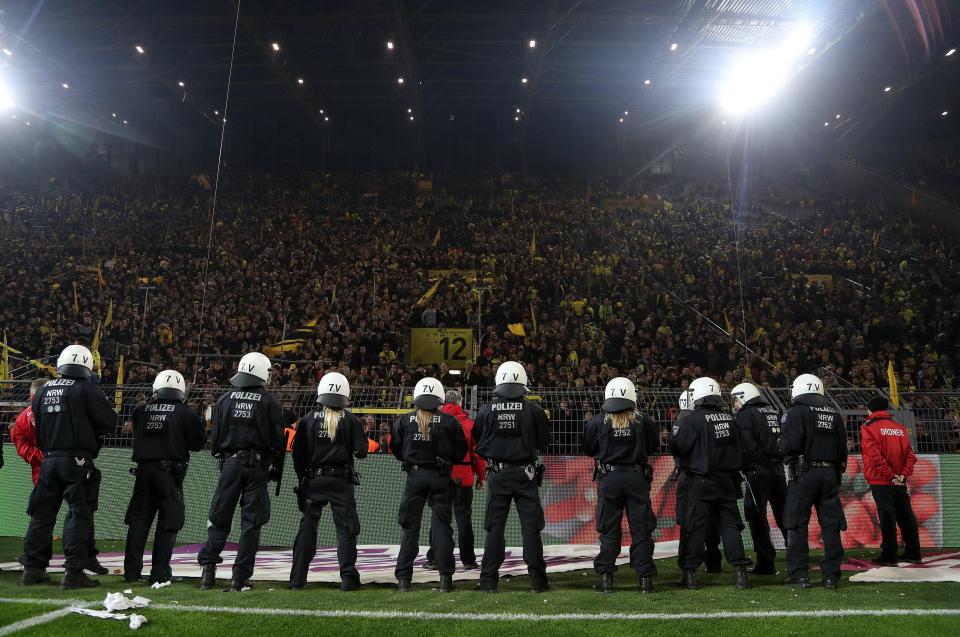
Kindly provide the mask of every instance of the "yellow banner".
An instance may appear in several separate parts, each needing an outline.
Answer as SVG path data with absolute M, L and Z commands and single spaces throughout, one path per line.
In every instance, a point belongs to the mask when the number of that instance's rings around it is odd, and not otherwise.
M 524 327 L 521 323 L 516 323 L 514 324 L 508 324 L 508 329 L 511 334 L 518 336 L 525 337 L 526 333 Z
M 895 409 L 900 409 L 900 401 L 897 381 L 895 375 L 893 363 L 892 361 L 888 361 L 887 375 L 889 387 L 890 399 Z
M 445 362 L 452 367 L 462 369 L 471 359 L 474 340 L 474 331 L 468 328 L 410 328 L 410 364 L 415 366 L 423 364 L 438 364 Z
M 123 390 L 122 390 L 124 379 L 124 356 L 121 354 L 118 365 L 115 395 L 115 410 L 118 414 L 122 408 L 123 394 Z

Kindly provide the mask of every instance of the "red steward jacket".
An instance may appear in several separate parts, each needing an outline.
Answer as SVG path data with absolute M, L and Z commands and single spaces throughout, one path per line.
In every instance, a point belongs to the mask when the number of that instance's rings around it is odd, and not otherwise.
M 916 458 L 910 444 L 908 431 L 903 425 L 892 420 L 888 412 L 884 410 L 870 413 L 867 419 L 861 427 L 861 445 L 865 478 L 870 485 L 890 485 L 894 475 L 912 476 Z
M 455 464 L 452 469 L 451 478 L 454 482 L 458 481 L 463 486 L 474 486 L 474 474 L 482 482 L 486 480 L 486 462 L 474 452 L 476 442 L 472 434 L 474 423 L 458 404 L 449 403 L 442 406 L 441 411 L 455 417 L 460 423 L 467 441 L 468 450 L 461 462 Z
M 36 444 L 35 425 L 31 407 L 27 406 L 19 415 L 10 431 L 11 442 L 15 444 L 17 454 L 32 466 L 32 478 L 35 485 L 37 484 L 41 465 L 43 461 L 43 455 Z

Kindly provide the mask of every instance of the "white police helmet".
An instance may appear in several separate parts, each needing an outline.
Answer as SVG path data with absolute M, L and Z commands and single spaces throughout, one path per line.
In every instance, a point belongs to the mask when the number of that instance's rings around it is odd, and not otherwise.
M 415 406 L 421 409 L 430 411 L 438 409 L 445 402 L 445 393 L 441 382 L 435 378 L 429 377 L 425 377 L 418 382 L 415 387 L 413 401 Z
M 177 370 L 163 370 L 156 377 L 153 384 L 153 393 L 156 398 L 167 400 L 184 400 L 186 395 L 186 384 L 182 375 Z
M 753 399 L 761 396 L 759 389 L 754 385 L 750 383 L 740 383 L 731 390 L 731 395 L 734 400 L 740 401 L 741 405 L 744 405 Z
M 604 393 L 605 400 L 602 405 L 602 409 L 609 413 L 615 413 L 635 409 L 637 402 L 637 397 L 635 385 L 627 377 L 617 377 L 608 382 L 605 388 Z
M 501 364 L 498 368 L 496 374 L 496 380 L 495 393 L 504 398 L 517 398 L 521 397 L 528 391 L 527 386 L 527 375 L 524 367 L 519 362 L 509 361 Z
M 680 410 L 685 411 L 691 411 L 693 407 L 690 400 L 690 393 L 689 389 L 683 391 L 680 395 L 678 399 L 678 406 Z
M 229 380 L 234 386 L 241 387 L 264 385 L 269 382 L 271 364 L 269 359 L 263 354 L 259 352 L 251 352 L 244 355 L 241 359 L 238 365 L 238 373 Z
M 338 372 L 329 372 L 324 375 L 319 382 L 317 390 L 317 402 L 332 409 L 343 409 L 348 403 L 350 395 L 350 386 L 346 377 Z
M 67 346 L 60 354 L 57 361 L 57 372 L 62 375 L 80 378 L 90 378 L 93 368 L 93 356 L 91 352 L 87 347 L 75 344 Z
M 823 384 L 820 378 L 812 374 L 802 374 L 794 380 L 792 385 L 791 400 L 795 399 L 800 396 L 806 394 L 813 394 L 824 395 Z
M 700 377 L 691 382 L 688 390 L 690 403 L 695 408 L 704 399 L 710 397 L 721 397 L 720 384 L 714 379 L 707 377 Z

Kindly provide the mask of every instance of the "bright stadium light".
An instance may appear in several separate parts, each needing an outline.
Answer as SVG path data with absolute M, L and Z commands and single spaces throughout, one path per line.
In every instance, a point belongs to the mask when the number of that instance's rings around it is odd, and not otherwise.
M 401 76 L 397 78 L 397 83 L 401 85 L 403 85 L 405 81 L 403 77 Z
M 528 78 L 524 77 L 521 79 L 521 83 L 523 84 L 527 84 L 528 82 Z
M 835 119 L 840 119 L 841 117 L 841 113 L 840 115 L 839 113 L 835 115 Z
M 949 113 L 949 111 L 945 110 L 941 112 L 941 116 L 946 117 Z
M 135 50 L 136 50 L 138 54 L 144 54 L 145 52 L 144 48 L 140 45 L 139 44 L 135 46 Z
M 889 92 L 893 89 L 892 88 L 891 86 L 887 86 L 882 90 L 885 92 Z
M 529 48 L 533 49 L 534 48 L 536 47 L 536 40 L 534 39 L 530 39 L 528 43 Z
M 4 54 L 8 56 L 12 56 L 13 54 L 11 50 L 5 47 L 1 49 Z
M 393 41 L 389 39 L 386 43 L 386 47 L 387 49 L 393 51 L 395 46 Z
M 671 43 L 670 47 L 670 51 L 676 51 L 678 47 L 678 43 L 674 42 L 675 43 Z
M 629 115 L 629 111 L 625 110 L 624 112 L 624 116 L 628 116 Z
M 69 89 L 70 87 L 68 83 L 64 82 L 63 84 L 62 82 L 62 87 L 65 89 Z
M 324 119 L 325 122 L 329 122 L 330 120 L 329 116 L 325 116 Z
M 813 35 L 813 29 L 807 25 L 802 25 L 790 33 L 779 45 L 772 48 L 755 50 L 743 54 L 735 63 L 726 79 L 721 86 L 719 94 L 720 105 L 726 113 L 734 115 L 744 114 L 759 108 L 772 99 L 790 78 L 795 68 L 794 60 L 806 50 Z
M 824 127 L 828 127 L 830 122 L 826 121 L 823 123 Z
M 946 52 L 945 56 L 948 57 L 952 56 L 956 53 L 957 49 L 956 48 L 952 48 Z
M 178 81 L 178 86 L 182 88 L 185 87 L 185 83 L 182 81 Z
M 112 113 L 112 117 L 115 118 L 117 118 L 117 114 L 116 113 Z
M 277 42 L 272 42 L 271 46 L 274 52 L 279 52 L 280 50 L 280 44 Z
M 297 81 L 298 85 L 304 85 L 304 79 L 302 78 L 298 78 Z
M 649 79 L 645 79 L 643 83 L 648 86 L 651 84 L 651 80 Z

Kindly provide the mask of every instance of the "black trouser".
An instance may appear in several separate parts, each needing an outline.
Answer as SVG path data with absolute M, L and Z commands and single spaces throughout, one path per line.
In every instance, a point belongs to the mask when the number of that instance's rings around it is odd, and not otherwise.
M 270 500 L 267 488 L 268 470 L 254 461 L 244 462 L 237 458 L 228 458 L 223 463 L 218 484 L 210 506 L 207 544 L 198 552 L 198 561 L 201 565 L 218 564 L 223 561 L 221 554 L 231 529 L 233 516 L 238 502 L 241 506 L 241 527 L 236 559 L 233 568 L 233 580 L 247 581 L 253 573 L 261 528 L 270 520 Z
M 719 527 L 719 534 L 722 538 L 724 554 L 728 562 L 735 566 L 746 566 L 752 562 L 745 555 L 741 534 L 744 528 L 737 503 L 738 490 L 736 481 L 729 475 L 698 476 L 692 474 L 687 476 L 686 492 L 685 523 L 688 528 L 687 543 L 687 552 L 680 564 L 681 568 L 688 570 L 696 570 L 704 560 L 706 552 L 705 544 L 710 526 Z
M 499 580 L 499 569 L 505 559 L 505 528 L 511 502 L 515 502 L 520 522 L 523 547 L 523 559 L 527 566 L 531 583 L 545 583 L 547 579 L 541 534 L 545 521 L 536 480 L 528 477 L 523 467 L 505 466 L 502 470 L 488 473 L 488 488 L 484 527 L 487 532 L 481 568 L 481 585 L 496 586 Z
M 794 579 L 807 577 L 809 552 L 808 539 L 808 526 L 811 508 L 816 506 L 824 549 L 824 558 L 821 562 L 821 572 L 823 577 L 839 578 L 843 553 L 840 532 L 846 530 L 846 522 L 839 496 L 839 479 L 837 470 L 830 467 L 811 467 L 799 480 L 789 485 L 784 514 L 785 525 L 789 532 L 787 545 L 788 567 L 788 577 Z
M 441 575 L 453 575 L 455 568 L 453 553 L 453 540 L 451 504 L 451 491 L 452 485 L 449 474 L 429 469 L 412 469 L 407 476 L 403 499 L 399 507 L 398 522 L 402 529 L 402 538 L 395 571 L 395 575 L 398 580 L 412 580 L 413 564 L 419 552 L 419 537 L 423 510 L 428 498 L 432 501 L 431 540 L 435 553 L 438 570 Z
M 783 522 L 783 511 L 786 498 L 786 483 L 781 464 L 746 471 L 747 487 L 744 496 L 744 512 L 751 534 L 757 557 L 756 566 L 758 570 L 768 570 L 774 568 L 776 553 L 770 535 L 770 529 L 767 516 L 767 503 L 771 507 L 775 520 L 783 535 L 785 542 L 788 534 Z
M 38 481 L 31 495 L 27 510 L 30 520 L 24 540 L 23 554 L 18 559 L 23 566 L 44 569 L 49 565 L 52 554 L 52 535 L 58 512 L 64 500 L 69 508 L 63 527 L 63 547 L 65 555 L 65 569 L 70 570 L 81 570 L 88 557 L 96 555 L 93 537 L 93 514 L 97 507 L 99 486 L 99 473 L 88 459 L 82 465 L 73 457 L 47 457 L 42 463 Z
M 452 484 L 452 503 L 453 515 L 456 520 L 458 545 L 460 550 L 460 560 L 464 565 L 476 563 L 474 531 L 472 525 L 472 513 L 473 491 L 472 486 L 464 486 Z M 431 547 L 427 553 L 427 561 L 434 561 L 434 552 L 432 546 L 436 541 L 433 537 L 433 527 L 431 527 Z
M 910 499 L 906 486 L 900 486 L 892 485 L 870 485 L 876 505 L 882 535 L 881 550 L 881 557 L 883 561 L 893 562 L 897 561 L 897 527 L 899 526 L 905 546 L 905 558 L 911 560 L 917 560 L 921 559 L 920 543 L 917 522 L 911 506 Z
M 650 485 L 639 471 L 617 471 L 608 473 L 597 482 L 596 528 L 600 536 L 600 550 L 594 561 L 595 572 L 602 574 L 612 573 L 617 570 L 616 560 L 620 553 L 622 536 L 621 529 L 622 515 L 626 512 L 631 535 L 630 566 L 641 576 L 651 576 L 657 574 L 653 559 L 654 543 L 651 535 L 657 526 L 650 499 Z
M 678 564 L 682 569 L 684 563 L 689 557 L 689 532 L 690 526 L 686 524 L 687 494 L 687 486 L 688 476 L 682 472 L 678 475 L 676 493 L 676 503 L 675 507 L 677 523 L 681 526 L 678 544 Z M 720 548 L 720 536 L 716 521 L 711 519 L 705 535 L 705 551 L 704 562 L 709 571 L 720 571 L 722 560 Z
M 318 476 L 301 482 L 303 508 L 293 550 L 293 562 L 290 575 L 290 583 L 295 586 L 303 586 L 306 582 L 310 564 L 316 554 L 318 525 L 324 506 L 330 504 L 337 538 L 337 555 L 343 584 L 359 584 L 359 574 L 355 566 L 357 558 L 357 537 L 360 531 L 360 524 L 357 512 L 353 482 L 342 476 Z
M 141 462 L 138 467 L 131 500 L 124 520 L 128 527 L 124 563 L 124 573 L 127 578 L 140 577 L 143 567 L 143 556 L 147 538 L 155 516 L 157 521 L 152 554 L 150 579 L 153 583 L 171 580 L 170 562 L 178 531 L 183 528 L 185 517 L 185 507 L 182 493 L 183 469 L 168 465 L 166 469 L 159 462 Z

